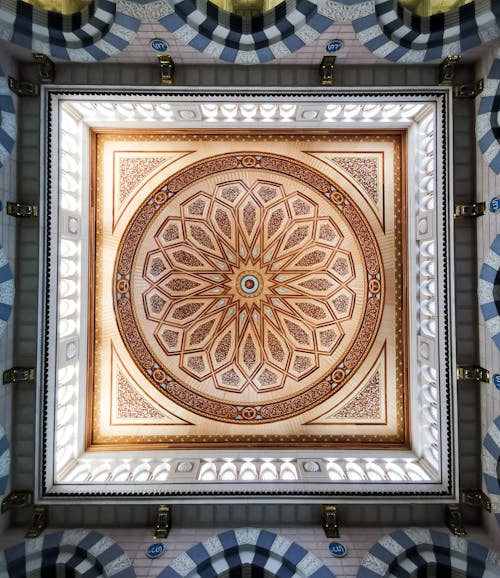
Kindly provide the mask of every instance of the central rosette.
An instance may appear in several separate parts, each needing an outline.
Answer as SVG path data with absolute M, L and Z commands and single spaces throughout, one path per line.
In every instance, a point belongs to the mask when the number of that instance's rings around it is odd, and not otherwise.
M 261 275 L 254 271 L 244 271 L 237 276 L 236 285 L 236 289 L 240 296 L 246 298 L 254 298 L 260 295 L 264 287 L 264 281 Z
M 149 251 L 140 249 L 135 268 L 140 276 L 133 284 L 134 302 L 143 309 L 143 334 L 151 330 L 168 363 L 176 364 L 181 373 L 205 385 L 208 391 L 218 390 L 240 394 L 249 388 L 258 394 L 285 388 L 287 384 L 299 382 L 319 371 L 324 374 L 329 367 L 328 361 L 342 342 L 356 306 L 355 265 L 343 232 L 336 223 L 331 202 L 324 202 L 293 188 L 287 191 L 282 183 L 257 179 L 249 186 L 239 180 L 225 183 L 187 195 L 171 208 L 168 202 L 160 211 L 148 233 Z

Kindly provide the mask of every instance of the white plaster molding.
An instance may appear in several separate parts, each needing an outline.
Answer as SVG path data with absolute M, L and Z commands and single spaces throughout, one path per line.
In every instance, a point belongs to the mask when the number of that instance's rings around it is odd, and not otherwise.
M 53 164 L 43 176 L 49 201 L 40 213 L 47 215 L 41 234 L 40 306 L 42 310 L 40 351 L 38 415 L 39 465 L 43 476 L 36 481 L 38 502 L 69 502 L 84 494 L 87 500 L 138 500 L 147 495 L 154 501 L 199 500 L 210 494 L 212 502 L 229 494 L 264 499 L 268 492 L 282 494 L 287 500 L 324 501 L 323 494 L 336 495 L 337 502 L 353 499 L 371 501 L 380 493 L 389 499 L 418 501 L 419 496 L 433 497 L 438 501 L 448 501 L 456 495 L 456 466 L 453 418 L 455 391 L 453 345 L 448 338 L 455 322 L 449 305 L 452 277 L 446 269 L 452 265 L 449 195 L 449 128 L 444 119 L 448 118 L 449 94 L 445 89 L 398 89 L 370 91 L 367 95 L 358 90 L 235 91 L 229 95 L 215 89 L 138 90 L 104 91 L 97 88 L 52 87 L 44 91 L 45 116 L 44 135 L 51 128 L 47 155 Z M 412 451 L 371 450 L 371 458 L 361 451 L 337 450 L 213 450 L 211 456 L 194 451 L 134 451 L 84 452 L 83 441 L 86 387 L 81 359 L 86 359 L 86 312 L 85 289 L 80 281 L 85 278 L 88 246 L 86 204 L 88 187 L 86 170 L 89 129 L 95 126 L 123 127 L 180 128 L 220 127 L 230 122 L 231 128 L 268 127 L 311 129 L 330 128 L 407 128 L 409 145 L 408 181 L 409 258 L 408 276 L 410 311 L 410 380 L 412 420 Z M 54 423 L 44 417 L 45 405 L 55 417 Z M 190 462 L 194 467 L 178 466 Z

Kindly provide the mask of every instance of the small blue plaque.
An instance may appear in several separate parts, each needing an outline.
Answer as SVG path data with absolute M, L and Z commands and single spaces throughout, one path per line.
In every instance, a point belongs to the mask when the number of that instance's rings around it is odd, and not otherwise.
M 326 51 L 330 53 L 332 53 L 340 51 L 343 47 L 343 41 L 337 39 L 329 42 L 326 46 Z
M 165 545 L 159 542 L 156 542 L 151 544 L 147 547 L 146 552 L 147 557 L 154 559 L 159 558 L 165 551 Z
M 331 554 L 335 557 L 340 558 L 345 557 L 347 553 L 347 548 L 342 544 L 338 542 L 331 542 L 329 545 L 329 550 Z
M 151 46 L 155 51 L 160 52 L 166 52 L 168 49 L 168 44 L 163 40 L 158 38 L 154 38 L 156 39 L 151 40 Z
M 493 377 L 493 382 L 497 390 L 500 390 L 500 374 L 494 374 Z
M 491 201 L 490 202 L 489 208 L 490 212 L 495 213 L 499 212 L 500 210 L 500 197 L 493 197 Z

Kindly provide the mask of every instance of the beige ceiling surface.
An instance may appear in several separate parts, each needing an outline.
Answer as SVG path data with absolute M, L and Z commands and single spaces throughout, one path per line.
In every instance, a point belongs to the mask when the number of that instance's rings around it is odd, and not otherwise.
M 391 444 L 400 447 L 406 444 L 405 358 L 404 225 L 401 219 L 403 143 L 400 133 L 343 135 L 253 133 L 233 134 L 211 133 L 155 134 L 98 133 L 96 137 L 96 239 L 94 307 L 89 318 L 95 346 L 89 359 L 89 383 L 94 383 L 91 443 L 95 446 L 150 443 L 191 447 L 208 444 L 255 445 Z

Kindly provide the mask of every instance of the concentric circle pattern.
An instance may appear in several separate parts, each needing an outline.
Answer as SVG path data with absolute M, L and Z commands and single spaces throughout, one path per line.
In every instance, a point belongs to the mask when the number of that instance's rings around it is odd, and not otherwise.
M 226 421 L 257 422 L 293 416 L 319 404 L 347 381 L 365 355 L 377 331 L 383 303 L 383 277 L 378 248 L 364 217 L 347 196 L 324 178 L 296 162 L 279 157 L 225 155 L 179 173 L 151 195 L 132 220 L 120 245 L 115 276 L 115 307 L 122 337 L 147 378 L 176 402 L 201 415 Z

